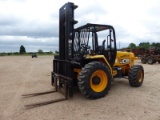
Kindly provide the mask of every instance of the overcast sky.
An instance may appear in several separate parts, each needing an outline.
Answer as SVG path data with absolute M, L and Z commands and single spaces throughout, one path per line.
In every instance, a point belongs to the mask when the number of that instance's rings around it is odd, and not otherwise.
M 37 52 L 39 48 L 45 51 L 53 51 L 58 50 L 59 12 L 59 8 L 67 2 L 74 2 L 78 7 L 75 11 L 75 18 L 78 22 L 75 27 L 88 23 L 92 23 L 113 25 L 116 31 L 117 47 L 126 47 L 132 42 L 136 43 L 137 46 L 141 42 L 160 42 L 160 0 L 125 0 L 74 0 L 70 1 L 64 0 L 0 0 L 0 52 L 19 52 L 20 44 L 25 46 L 27 52 Z

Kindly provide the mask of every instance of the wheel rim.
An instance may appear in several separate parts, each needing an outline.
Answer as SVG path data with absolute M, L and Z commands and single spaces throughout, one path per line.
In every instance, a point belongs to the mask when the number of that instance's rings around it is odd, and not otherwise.
M 152 63 L 152 59 L 149 59 L 148 62 L 151 63 Z
M 139 72 L 139 80 L 137 81 L 142 82 L 143 78 L 143 74 L 141 70 Z
M 106 87 L 108 83 L 108 78 L 106 74 L 103 70 L 99 70 L 95 71 L 92 75 L 90 79 L 90 85 L 93 91 L 94 90 L 96 92 L 102 92 Z M 99 78 L 99 82 L 95 84 L 93 81 L 93 77 L 94 78 L 97 77 Z

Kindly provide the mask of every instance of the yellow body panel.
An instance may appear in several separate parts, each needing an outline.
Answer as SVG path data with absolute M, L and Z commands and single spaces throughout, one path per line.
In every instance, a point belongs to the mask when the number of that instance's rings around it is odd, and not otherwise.
M 135 60 L 139 59 L 133 55 L 135 54 L 131 52 L 127 52 L 117 51 L 117 55 L 116 58 L 114 65 L 116 67 L 121 67 L 122 69 L 122 73 L 124 74 L 130 70 L 128 69 L 132 68 L 130 67 L 134 65 L 134 60 Z
M 93 55 L 88 55 L 87 54 L 86 59 L 98 59 L 96 60 L 100 61 L 104 63 L 109 67 L 110 71 L 112 71 L 112 69 L 110 65 L 106 59 L 104 55 L 97 55 L 91 56 Z
M 87 54 L 86 59 L 97 59 L 97 60 L 102 62 L 108 66 L 111 72 L 112 72 L 112 69 L 110 65 L 104 56 L 105 55 L 97 55 L 91 56 L 93 55 L 88 55 Z M 81 71 L 81 69 L 75 68 L 74 67 L 74 72 L 77 72 L 77 78 L 78 78 Z M 115 73 L 115 72 L 114 71 L 114 73 Z
M 117 70 L 112 70 L 112 76 L 118 75 L 117 74 Z
M 134 64 L 134 60 L 135 60 L 138 58 L 133 55 L 135 54 L 131 52 L 127 52 L 117 51 L 117 54 L 114 66 L 122 66 L 127 65 L 132 66 Z
M 135 60 L 139 59 L 133 55 L 135 54 L 131 52 L 127 52 L 117 51 L 117 55 L 115 60 L 114 67 L 121 67 L 122 69 L 122 73 L 124 74 L 128 72 L 132 65 L 133 66 L 134 64 L 134 60 Z M 97 60 L 102 62 L 108 66 L 112 74 L 111 74 L 113 78 L 116 74 L 117 76 L 117 70 L 113 70 L 107 60 L 104 55 L 97 55 L 91 56 L 93 55 L 88 55 L 87 54 L 86 59 L 97 59 Z M 74 72 L 77 72 L 78 73 L 77 78 L 78 78 L 81 71 L 81 69 L 78 69 L 76 68 L 75 67 Z

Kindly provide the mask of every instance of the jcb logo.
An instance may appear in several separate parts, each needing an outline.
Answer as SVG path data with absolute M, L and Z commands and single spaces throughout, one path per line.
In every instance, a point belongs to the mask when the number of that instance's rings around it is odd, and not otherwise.
M 120 59 L 120 64 L 123 64 L 131 62 L 130 61 L 130 59 L 122 59 L 121 61 Z

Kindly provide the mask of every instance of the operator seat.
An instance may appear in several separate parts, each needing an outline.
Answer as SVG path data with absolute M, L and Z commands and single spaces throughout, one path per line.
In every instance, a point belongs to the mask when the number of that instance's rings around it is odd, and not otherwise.
M 105 44 L 106 40 L 103 40 L 102 45 L 100 46 L 98 46 L 98 50 L 100 54 L 103 54 L 105 49 Z

